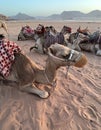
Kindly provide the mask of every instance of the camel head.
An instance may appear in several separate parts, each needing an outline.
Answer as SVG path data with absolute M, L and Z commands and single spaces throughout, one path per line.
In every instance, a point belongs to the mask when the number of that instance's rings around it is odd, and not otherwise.
M 48 53 L 51 58 L 55 60 L 54 61 L 55 63 L 60 65 L 61 66 L 71 66 L 72 65 L 76 67 L 82 67 L 86 65 L 87 61 L 87 60 L 86 56 L 82 53 L 69 48 L 65 46 L 61 45 L 57 43 L 56 43 L 52 45 L 51 45 L 48 50 L 49 52 Z
M 72 28 L 70 27 L 68 27 L 64 25 L 61 31 L 65 36 L 68 32 L 70 34 L 72 30 Z
M 56 34 L 57 32 L 57 30 L 52 26 L 48 27 L 50 28 L 51 33 Z
M 37 28 L 36 29 L 36 33 L 39 34 L 43 34 L 45 31 L 45 29 L 43 25 L 39 24 Z

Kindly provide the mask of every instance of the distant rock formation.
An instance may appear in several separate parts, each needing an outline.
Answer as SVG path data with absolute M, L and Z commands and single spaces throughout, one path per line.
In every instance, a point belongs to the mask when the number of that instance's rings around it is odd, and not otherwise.
M 36 18 L 23 13 L 18 13 L 18 14 L 14 16 L 10 16 L 9 19 L 10 21 L 10 19 L 15 20 L 34 20 Z
M 92 11 L 89 13 L 85 15 L 89 17 L 94 17 L 101 18 L 101 11 L 99 10 L 96 10 Z
M 85 14 L 79 11 L 65 11 L 60 14 L 60 15 L 63 20 L 70 19 L 72 19 L 76 17 L 83 17 L 87 14 Z
M 0 14 L 0 19 L 3 20 L 36 20 L 34 19 L 39 20 L 37 19 L 42 20 L 40 19 L 45 20 L 88 20 L 86 19 L 91 20 L 97 20 L 95 19 L 101 20 L 101 10 L 94 10 L 88 13 L 83 13 L 79 11 L 64 11 L 60 14 L 53 14 L 49 16 L 45 17 L 43 16 L 39 16 L 33 17 L 23 13 L 18 13 L 17 15 L 13 16 L 6 17 L 5 15 Z
M 87 13 L 83 13 L 79 11 L 64 11 L 60 14 L 53 14 L 47 17 L 48 19 L 52 19 L 57 20 L 57 19 L 64 20 L 69 20 L 82 19 L 101 19 L 101 11 L 99 10 L 94 10 L 90 12 L 86 14 Z
M 7 20 L 8 18 L 8 17 L 2 14 L 0 14 L 0 20 Z

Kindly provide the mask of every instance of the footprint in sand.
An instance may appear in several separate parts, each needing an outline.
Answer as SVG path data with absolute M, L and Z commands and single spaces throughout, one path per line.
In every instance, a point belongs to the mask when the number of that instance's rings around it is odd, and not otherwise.
M 83 109 L 83 111 L 82 116 L 88 120 L 92 122 L 94 121 L 94 122 L 98 123 L 99 121 L 99 119 L 97 111 L 95 107 L 96 106 L 88 106 L 88 107 Z

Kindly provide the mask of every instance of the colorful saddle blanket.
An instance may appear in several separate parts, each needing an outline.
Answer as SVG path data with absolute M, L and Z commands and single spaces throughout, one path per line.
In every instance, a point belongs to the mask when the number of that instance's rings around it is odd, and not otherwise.
M 25 26 L 23 27 L 22 28 L 22 33 L 26 36 L 30 36 L 34 35 L 35 32 L 34 31 L 30 26 Z
M 4 77 L 8 76 L 10 72 L 11 66 L 15 58 L 14 53 L 22 52 L 21 51 L 21 50 L 19 46 L 14 42 L 6 40 L 2 39 L 4 40 L 0 40 L 0 72 Z

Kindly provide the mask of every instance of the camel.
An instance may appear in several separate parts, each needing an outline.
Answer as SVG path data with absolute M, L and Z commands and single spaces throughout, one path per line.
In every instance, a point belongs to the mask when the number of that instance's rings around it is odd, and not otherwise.
M 18 41 L 25 40 L 34 40 L 34 29 L 33 29 L 28 25 L 26 25 L 22 27 L 19 34 L 18 35 Z
M 93 44 L 89 42 L 86 43 L 82 42 L 79 44 L 79 46 L 81 49 L 82 50 L 89 52 L 91 52 L 98 56 L 101 56 L 101 46 L 100 48 L 101 44 L 101 35 L 99 40 L 100 44 L 96 42 L 97 43 Z
M 0 28 L 3 28 L 6 32 L 8 35 L 8 31 L 7 26 L 5 22 L 0 20 Z
M 38 86 L 42 85 L 46 86 L 50 86 L 51 89 L 54 89 L 56 86 L 56 73 L 59 68 L 63 66 L 70 66 L 81 67 L 85 66 L 87 62 L 87 58 L 86 57 L 83 53 L 79 52 L 76 51 L 62 45 L 60 45 L 56 43 L 57 44 L 51 45 L 48 49 L 48 56 L 46 62 L 45 68 L 41 68 L 33 61 L 26 55 L 21 51 L 17 51 L 16 53 L 14 49 L 14 53 L 14 62 L 13 62 L 8 76 L 2 76 L 2 74 L 0 74 L 0 84 L 3 85 L 17 86 L 20 90 L 25 92 L 35 94 L 44 99 L 49 97 L 51 91 L 49 92 L 45 90 L 40 89 Z M 13 45 L 13 50 L 14 48 L 14 46 Z
M 81 27 L 79 25 L 79 29 L 78 27 L 77 32 L 71 33 L 68 39 L 67 38 L 68 42 L 69 42 L 73 44 L 73 40 L 77 38 L 79 34 L 87 36 L 91 34 L 89 30 L 88 31 L 88 27 L 86 27 L 86 28 L 81 30 Z
M 42 53 L 47 53 L 48 47 L 52 44 L 58 43 L 59 44 L 66 45 L 65 39 L 64 35 L 71 32 L 71 28 L 64 26 L 63 27 L 61 31 L 59 32 L 57 32 L 53 26 L 45 27 L 43 25 L 39 24 L 39 25 L 36 29 L 36 34 L 38 35 L 37 38 L 37 40 L 35 37 L 37 36 L 35 35 L 34 34 L 34 38 L 35 40 L 36 39 L 36 42 L 35 46 L 31 47 L 30 50 L 30 51 L 34 48 L 35 51 Z
M 101 36 L 100 31 L 97 31 L 91 34 L 86 34 L 86 35 L 82 33 L 82 34 L 78 32 L 74 33 L 72 33 L 66 43 L 67 43 L 67 47 L 68 45 L 69 47 L 78 51 L 82 51 L 82 50 L 94 53 L 95 54 L 98 56 L 101 56 Z
M 85 40 L 81 41 L 79 45 L 82 50 L 86 51 L 91 52 L 98 56 L 101 56 L 101 35 L 99 31 L 94 32 L 93 34 L 89 35 L 89 38 L 87 35 L 87 40 L 85 37 Z

